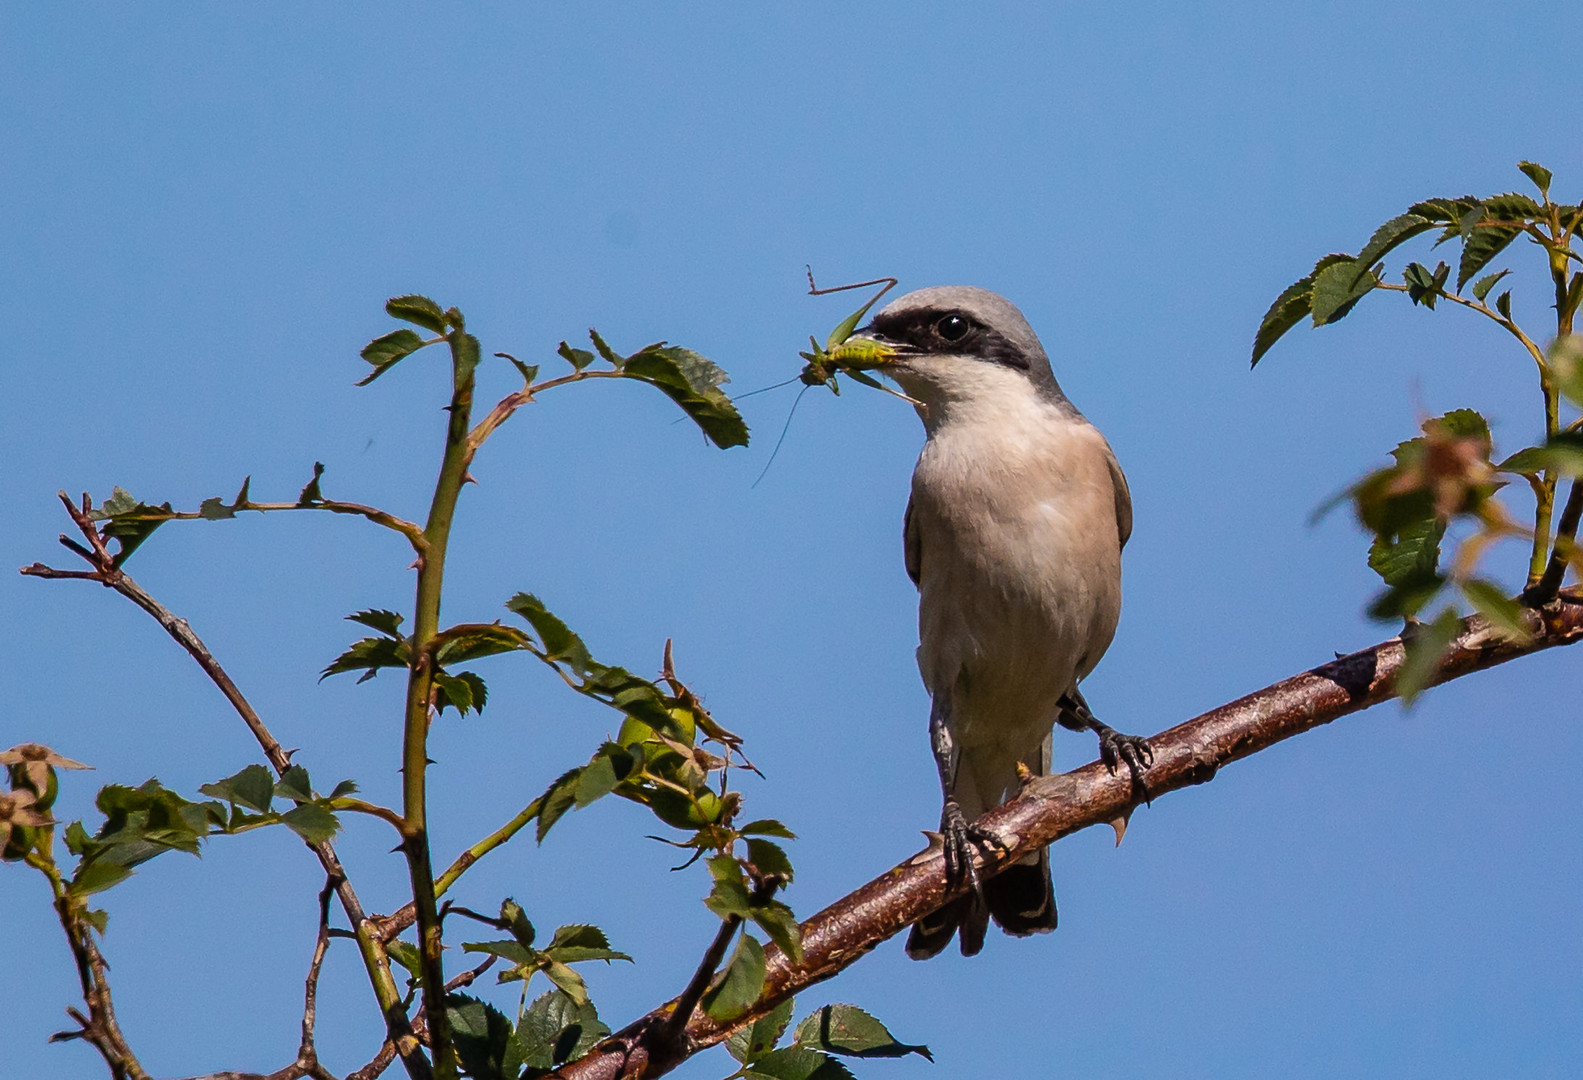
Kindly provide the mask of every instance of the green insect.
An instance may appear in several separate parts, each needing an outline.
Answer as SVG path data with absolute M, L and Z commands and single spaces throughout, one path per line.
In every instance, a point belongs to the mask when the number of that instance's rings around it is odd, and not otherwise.
M 808 362 L 799 377 L 806 386 L 824 385 L 839 395 L 839 385 L 835 377 L 837 372 L 845 373 L 854 380 L 877 389 L 888 390 L 862 369 L 882 367 L 894 358 L 894 350 L 880 343 L 869 340 L 849 341 L 851 336 L 862 319 L 879 300 L 898 283 L 898 278 L 888 277 L 823 289 L 817 288 L 810 267 L 807 271 L 810 295 L 817 296 L 880 285 L 877 292 L 862 306 L 845 319 L 830 333 L 822 349 L 815 338 L 810 337 L 811 351 L 798 354 Z

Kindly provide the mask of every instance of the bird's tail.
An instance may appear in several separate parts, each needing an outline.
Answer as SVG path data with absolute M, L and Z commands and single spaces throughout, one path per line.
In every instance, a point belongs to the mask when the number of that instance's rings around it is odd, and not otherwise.
M 1057 925 L 1057 912 L 1047 850 L 1041 850 L 1033 860 L 1014 864 L 983 884 L 983 903 L 972 891 L 913 923 L 905 947 L 906 955 L 915 960 L 929 959 L 942 951 L 954 936 L 959 936 L 959 947 L 963 956 L 974 956 L 982 949 L 990 919 L 1008 934 L 1018 937 L 1053 931 Z

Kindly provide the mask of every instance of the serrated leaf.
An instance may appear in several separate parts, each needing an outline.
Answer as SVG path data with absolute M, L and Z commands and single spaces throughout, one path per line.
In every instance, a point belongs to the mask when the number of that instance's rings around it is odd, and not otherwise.
M 1414 633 L 1404 636 L 1404 658 L 1397 677 L 1396 692 L 1406 706 L 1410 706 L 1435 679 L 1443 659 L 1455 642 L 1460 632 L 1461 620 L 1454 608 L 1448 606 L 1430 623 L 1417 625 Z
M 779 837 L 785 839 L 796 839 L 796 835 L 782 823 L 773 819 L 760 819 L 740 827 L 737 831 L 745 836 L 758 835 Z
M 564 662 L 577 676 L 588 672 L 591 662 L 590 655 L 581 638 L 569 629 L 564 622 L 548 610 L 539 598 L 531 594 L 519 592 L 507 602 L 506 607 L 527 621 L 539 639 L 546 660 Z
M 96 510 L 90 510 L 88 517 L 92 520 L 105 522 L 101 529 L 103 537 L 118 541 L 118 550 L 112 562 L 115 567 L 121 567 L 135 550 L 174 513 L 169 501 L 156 506 L 135 499 L 125 490 L 116 485 L 111 496 Z
M 799 1023 L 794 1034 L 794 1042 L 798 1045 L 841 1055 L 862 1058 L 891 1058 L 917 1054 L 933 1061 L 932 1055 L 926 1045 L 904 1044 L 895 1039 L 883 1023 L 859 1007 L 848 1004 L 829 1004 L 820 1008 Z
M 748 861 L 763 875 L 783 877 L 787 882 L 793 881 L 794 873 L 792 863 L 784 850 L 778 845 L 768 840 L 760 839 L 747 839 L 746 844 Z
M 687 349 L 658 343 L 646 347 L 626 360 L 620 371 L 625 376 L 650 383 L 677 403 L 715 445 L 723 449 L 748 444 L 750 432 L 731 400 L 719 387 L 728 380 L 720 368 L 702 356 Z
M 574 798 L 578 808 L 583 808 L 612 791 L 631 774 L 636 759 L 625 748 L 613 743 L 606 743 L 584 768 L 574 790 Z
M 301 507 L 310 507 L 323 501 L 323 497 L 320 486 L 320 482 L 325 470 L 324 464 L 315 461 L 311 480 L 304 487 L 299 495 L 296 506 Z
M 401 639 L 400 627 L 404 621 L 404 615 L 385 609 L 366 609 L 347 616 L 346 620 L 362 624 L 393 638 Z
M 610 1033 L 610 1029 L 600 1021 L 592 1003 L 580 1005 L 558 990 L 550 990 L 535 1000 L 524 1013 L 516 1031 L 513 1042 L 524 1065 L 536 1071 L 533 1076 L 586 1053 L 601 1039 Z
M 310 801 L 313 797 L 309 773 L 303 766 L 292 765 L 282 775 L 280 779 L 275 785 L 275 794 L 281 797 L 298 801 Z
M 1473 289 L 1474 297 L 1482 303 L 1496 284 L 1511 272 L 1509 269 L 1504 269 L 1496 273 L 1487 275 L 1481 278 L 1474 284 Z
M 750 935 L 742 933 L 729 960 L 716 975 L 700 1001 L 707 1015 L 717 1021 L 726 1022 L 740 1016 L 757 1000 L 763 988 L 765 973 L 765 960 L 762 945 Z
M 541 843 L 549 830 L 563 815 L 575 805 L 575 791 L 576 783 L 582 771 L 582 767 L 577 767 L 564 773 L 552 783 L 539 800 L 537 835 L 537 842 Z
M 441 713 L 448 704 L 464 716 L 469 708 L 480 715 L 487 700 L 487 687 L 482 678 L 473 672 L 465 671 L 452 674 L 436 670 L 434 677 L 436 692 L 436 707 Z
M 280 821 L 289 827 L 308 843 L 313 844 L 322 843 L 332 839 L 340 827 L 337 815 L 325 807 L 316 803 L 305 803 L 281 815 Z
M 515 1046 L 511 1021 L 496 1008 L 468 995 L 453 994 L 447 996 L 447 1011 L 451 1020 L 454 1046 L 464 1072 L 475 1080 L 516 1080 L 522 1065 L 521 1056 Z
M 1388 587 L 1409 589 L 1438 582 L 1437 574 L 1440 542 L 1445 532 L 1445 525 L 1432 515 L 1403 526 L 1393 538 L 1377 535 L 1371 545 L 1368 558 L 1369 567 L 1380 575 Z M 1393 612 L 1393 614 L 1406 614 L 1411 612 Z
M 1518 163 L 1518 167 L 1535 185 L 1543 197 L 1547 198 L 1552 179 L 1551 171 L 1540 165 L 1530 161 L 1523 161 Z
M 1345 317 L 1359 300 L 1378 285 L 1379 279 L 1368 265 L 1351 259 L 1327 267 L 1315 277 L 1311 302 L 1312 322 L 1316 327 L 1336 322 Z
M 1532 638 L 1532 634 L 1523 618 L 1523 607 L 1518 601 L 1510 597 L 1496 584 L 1484 579 L 1473 578 L 1461 583 L 1461 590 L 1464 596 L 1486 619 L 1494 629 L 1507 639 L 1519 643 L 1528 643 Z
M 625 366 L 627 359 L 614 351 L 596 330 L 590 327 L 589 334 L 590 338 L 600 356 L 618 370 Z
M 386 304 L 386 312 L 392 317 L 418 325 L 442 335 L 447 331 L 446 321 L 441 308 L 436 302 L 425 296 L 413 294 L 389 299 Z
M 713 879 L 712 889 L 704 904 L 718 916 L 723 919 L 733 916 L 748 917 L 753 911 L 751 896 L 741 869 L 736 860 L 728 855 L 719 855 L 706 860 Z
M 360 356 L 373 367 L 373 371 L 357 382 L 357 386 L 365 386 L 373 382 L 401 360 L 424 345 L 423 339 L 411 329 L 402 328 L 375 339 L 361 350 Z
M 1542 473 L 1548 464 L 1546 452 L 1540 447 L 1528 447 L 1513 454 L 1496 466 L 1497 470 L 1528 476 L 1534 476 Z
M 791 908 L 780 901 L 771 900 L 754 906 L 750 909 L 750 917 L 787 956 L 794 963 L 801 963 L 802 953 L 799 925 Z
M 1277 340 L 1311 313 L 1315 277 L 1331 266 L 1353 261 L 1350 255 L 1332 253 L 1320 259 L 1316 264 L 1313 272 L 1289 286 L 1277 298 L 1263 317 L 1255 339 L 1251 364 L 1255 367 L 1262 357 Z
M 329 798 L 333 800 L 353 794 L 359 790 L 359 786 L 354 780 L 348 779 L 340 782 L 335 786 L 330 795 Z
M 558 354 L 568 361 L 576 371 L 582 371 L 592 364 L 596 358 L 595 354 L 586 350 L 572 347 L 563 339 L 557 350 Z
M 452 352 L 453 364 L 453 383 L 458 391 L 465 385 L 471 383 L 476 369 L 481 359 L 481 347 L 477 338 L 458 329 L 447 335 L 447 340 Z
M 542 965 L 542 970 L 551 982 L 578 1005 L 587 1005 L 589 1000 L 585 981 L 574 969 L 559 961 L 550 960 Z
M 430 643 L 436 661 L 444 666 L 522 649 L 530 644 L 528 636 L 518 629 L 495 623 L 485 624 L 460 624 L 438 632 Z
M 1488 420 L 1476 410 L 1463 408 L 1449 411 L 1436 419 L 1449 435 L 1461 438 L 1478 438 L 1488 441 L 1491 437 Z
M 374 677 L 378 670 L 385 668 L 408 668 L 410 663 L 410 644 L 404 639 L 394 639 L 386 637 L 370 637 L 355 642 L 320 673 L 320 681 L 332 675 L 357 670 L 365 670 L 362 681 Z
M 398 939 L 394 939 L 386 943 L 385 947 L 390 958 L 400 965 L 416 980 L 421 982 L 422 972 L 422 955 L 416 946 L 408 942 Z
M 235 514 L 234 510 L 218 497 L 210 497 L 200 502 L 199 513 L 204 520 L 224 520 L 234 518 Z
M 509 361 L 517 370 L 524 382 L 525 388 L 532 386 L 537 377 L 539 370 L 538 365 L 528 365 L 509 353 L 497 352 L 495 356 Z
M 263 813 L 270 811 L 275 790 L 275 781 L 272 773 L 262 765 L 251 764 L 232 776 L 212 784 L 203 785 L 198 789 L 200 793 L 245 807 Z
M 726 1040 L 727 1051 L 739 1062 L 749 1064 L 774 1048 L 789 1024 L 793 1011 L 794 999 L 788 998 L 751 1024 L 736 1030 Z
M 836 1058 L 815 1050 L 794 1046 L 789 1046 L 771 1051 L 758 1059 L 744 1071 L 744 1077 L 754 1080 L 853 1080 L 851 1071 Z
M 1538 206 L 1529 197 L 1509 194 L 1492 197 L 1483 201 L 1477 209 L 1468 214 L 1471 223 L 1466 230 L 1456 287 L 1458 291 L 1521 233 L 1521 226 L 1490 224 L 1492 219 L 1496 221 L 1521 220 L 1540 213 Z
M 103 860 L 96 860 L 79 866 L 68 886 L 68 891 L 74 896 L 86 896 L 103 891 L 121 882 L 132 874 L 132 869 L 128 866 Z
M 1407 240 L 1435 227 L 1435 223 L 1420 215 L 1410 212 L 1391 219 L 1377 228 L 1355 260 L 1363 268 L 1371 267 L 1391 251 Z

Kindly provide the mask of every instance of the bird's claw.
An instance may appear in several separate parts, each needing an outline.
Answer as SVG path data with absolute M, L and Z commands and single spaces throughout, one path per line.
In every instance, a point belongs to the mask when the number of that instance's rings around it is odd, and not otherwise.
M 955 800 L 948 800 L 943 807 L 941 827 L 947 886 L 954 889 L 965 882 L 970 883 L 975 894 L 983 901 L 982 883 L 974 860 L 973 848 L 992 848 L 1004 855 L 1010 849 L 993 833 L 967 821 Z
M 1107 728 L 1099 734 L 1101 758 L 1112 775 L 1116 775 L 1119 767 L 1123 762 L 1127 765 L 1135 791 L 1147 802 L 1151 797 L 1143 775 L 1155 759 L 1152 750 L 1146 738 L 1121 734 L 1113 729 Z

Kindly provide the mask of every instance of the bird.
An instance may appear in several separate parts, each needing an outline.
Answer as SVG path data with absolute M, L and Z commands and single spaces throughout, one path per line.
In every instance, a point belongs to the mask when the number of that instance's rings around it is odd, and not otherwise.
M 928 730 L 943 796 L 940 835 L 948 884 L 973 888 L 912 925 L 905 950 L 914 960 L 936 956 L 956 935 L 964 957 L 981 951 L 991 917 L 1008 935 L 1021 936 L 1052 931 L 1058 920 L 1047 848 L 980 882 L 971 848 L 1001 844 L 973 820 L 1017 794 L 1023 775 L 1049 773 L 1054 726 L 1093 731 L 1112 773 L 1124 761 L 1139 787 L 1153 756 L 1146 740 L 1122 734 L 1095 718 L 1078 688 L 1112 643 L 1121 610 L 1121 553 L 1132 531 L 1132 501 L 1125 476 L 1108 441 L 1067 398 L 1054 377 L 1047 354 L 1022 312 L 1002 295 L 972 286 L 941 286 L 912 291 L 882 308 L 853 338 L 879 344 L 888 358 L 880 370 L 912 398 L 926 433 L 913 475 L 903 528 L 905 569 L 919 592 L 917 663 L 931 702 Z

